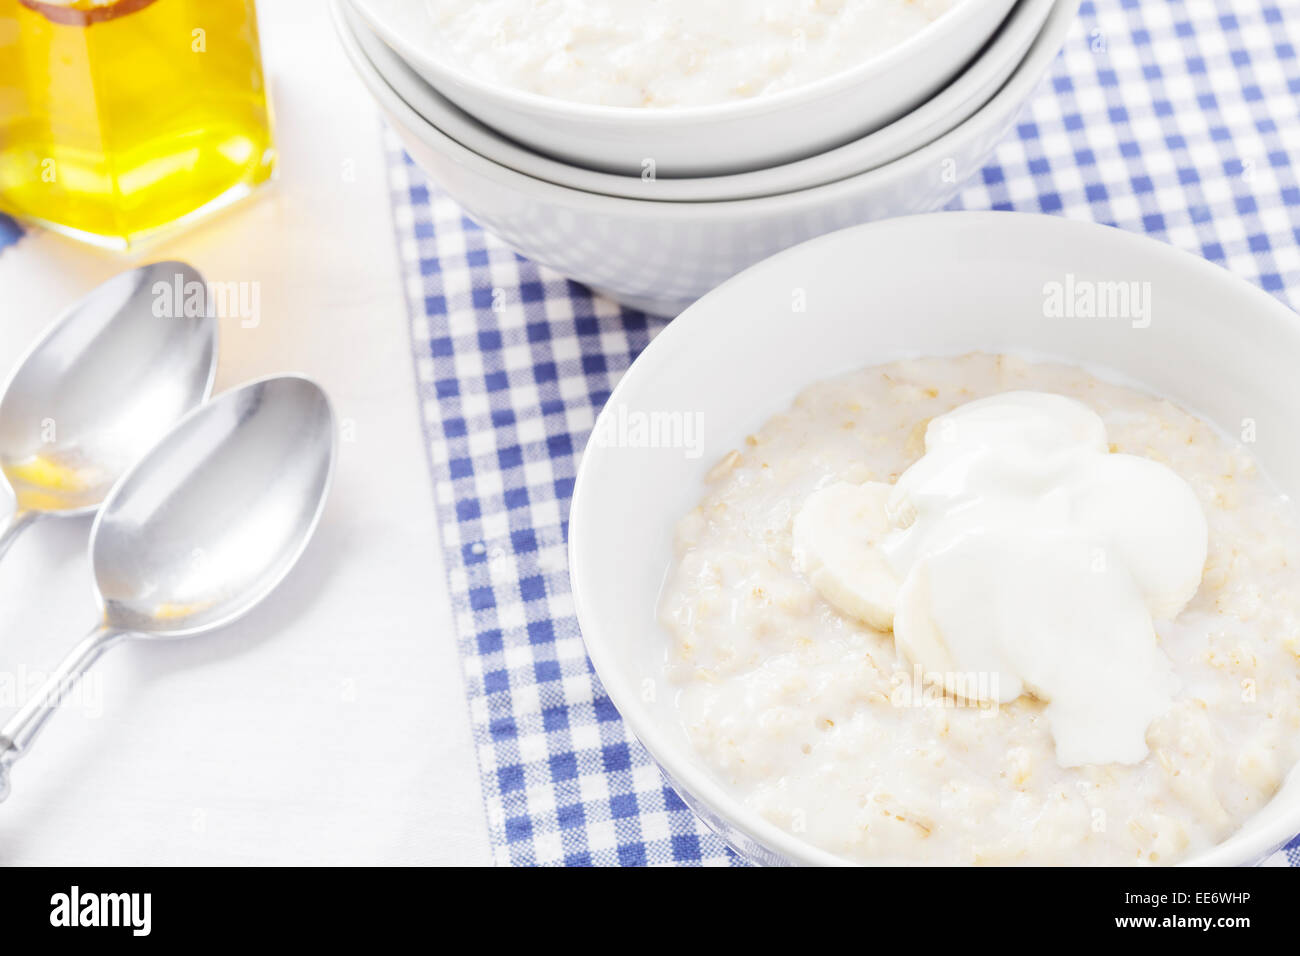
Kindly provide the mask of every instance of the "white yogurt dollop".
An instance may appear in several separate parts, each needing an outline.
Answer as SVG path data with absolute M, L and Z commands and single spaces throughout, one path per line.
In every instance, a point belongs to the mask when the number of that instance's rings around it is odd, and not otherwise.
M 896 485 L 830 486 L 812 494 L 794 521 L 795 564 L 836 609 L 876 626 L 891 619 L 896 645 L 925 676 L 961 696 L 1007 702 L 1026 692 L 1043 701 L 1061 766 L 1137 762 L 1148 753 L 1145 736 L 1149 723 L 1167 709 L 1177 688 L 1169 660 L 1159 647 L 1152 620 L 1176 616 L 1198 589 L 1209 543 L 1206 519 L 1193 490 L 1169 468 L 1145 458 L 1109 453 L 1105 427 L 1099 416 L 1081 402 L 1048 393 L 1011 392 L 969 403 L 933 420 L 927 427 L 924 456 L 900 476 Z M 877 551 L 883 560 L 871 561 L 867 551 Z

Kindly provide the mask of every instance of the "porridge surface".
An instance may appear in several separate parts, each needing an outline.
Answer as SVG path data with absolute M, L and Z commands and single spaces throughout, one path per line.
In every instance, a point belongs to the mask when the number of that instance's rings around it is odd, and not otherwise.
M 814 385 L 712 469 L 704 499 L 676 528 L 677 558 L 665 586 L 659 615 L 670 636 L 667 664 L 683 726 L 707 764 L 739 797 L 774 823 L 829 851 L 857 860 L 944 863 L 1168 864 L 1220 842 L 1267 802 L 1300 754 L 1300 530 L 1293 507 L 1259 474 L 1249 453 L 1167 401 L 1097 379 L 1079 369 L 980 354 L 892 363 Z M 1143 456 L 1169 466 L 1195 490 L 1209 523 L 1209 551 L 1200 589 L 1176 620 L 1156 622 L 1156 632 L 1181 684 L 1170 708 L 1147 728 L 1148 756 L 1136 765 L 1059 766 L 1040 702 L 1025 696 L 997 707 L 962 705 L 924 685 L 892 638 L 832 609 L 793 567 L 792 518 L 812 491 L 834 482 L 893 481 L 921 455 L 928 420 L 972 400 L 1010 390 L 1054 392 L 1081 400 L 1102 416 L 1114 451 Z
M 375 0 L 377 6 L 388 7 L 396 21 L 410 24 L 412 41 L 447 63 L 495 84 L 565 100 L 620 107 L 687 107 L 741 100 L 795 87 L 845 71 L 905 41 L 963 0 L 768 0 L 762 3 L 738 3 L 733 0 Z

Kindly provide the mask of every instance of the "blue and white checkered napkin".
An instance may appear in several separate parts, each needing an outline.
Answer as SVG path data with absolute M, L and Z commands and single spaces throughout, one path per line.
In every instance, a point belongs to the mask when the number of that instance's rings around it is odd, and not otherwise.
M 0 213 L 0 250 L 6 246 L 16 243 L 23 233 L 21 229 L 13 219 L 6 215 Z
M 566 571 L 565 538 L 576 463 L 598 411 L 631 361 L 665 323 L 621 308 L 516 255 L 477 227 L 393 145 L 391 171 L 399 243 L 410 297 L 415 358 L 483 789 L 499 864 L 736 864 L 741 862 L 685 808 L 623 725 L 585 658 Z M 954 208 L 1016 209 L 1095 220 L 1147 233 L 1225 266 L 1294 306 L 1300 305 L 1300 189 L 1294 164 L 1300 156 L 1300 62 L 1289 36 L 1300 30 L 1300 8 L 1272 1 L 1087 0 L 1050 75 L 994 158 L 952 204 Z M 1300 865 L 1300 839 L 1270 862 Z

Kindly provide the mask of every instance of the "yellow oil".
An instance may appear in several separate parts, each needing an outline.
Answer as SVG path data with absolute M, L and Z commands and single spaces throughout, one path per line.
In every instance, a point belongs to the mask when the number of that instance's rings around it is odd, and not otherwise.
M 275 160 L 253 0 L 0 0 L 0 210 L 102 245 L 122 249 L 245 196 L 272 176 Z
M 64 449 L 59 455 L 35 454 L 22 459 L 0 462 L 0 469 L 14 494 L 18 511 L 62 511 L 80 509 L 100 502 L 112 483 L 112 478 L 103 466 L 79 453 L 78 448 Z

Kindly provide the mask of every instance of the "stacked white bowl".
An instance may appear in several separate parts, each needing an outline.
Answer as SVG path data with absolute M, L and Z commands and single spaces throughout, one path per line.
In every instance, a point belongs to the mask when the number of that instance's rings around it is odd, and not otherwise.
M 426 6 L 415 0 L 333 0 L 335 23 L 350 60 L 417 164 L 475 220 L 524 256 L 632 307 L 670 317 L 738 271 L 778 251 L 823 233 L 868 221 L 940 209 L 988 159 L 1060 50 L 1078 0 L 961 0 L 911 37 L 849 69 L 773 94 L 699 106 L 647 107 L 597 105 L 546 96 L 493 82 L 437 56 L 416 21 Z

